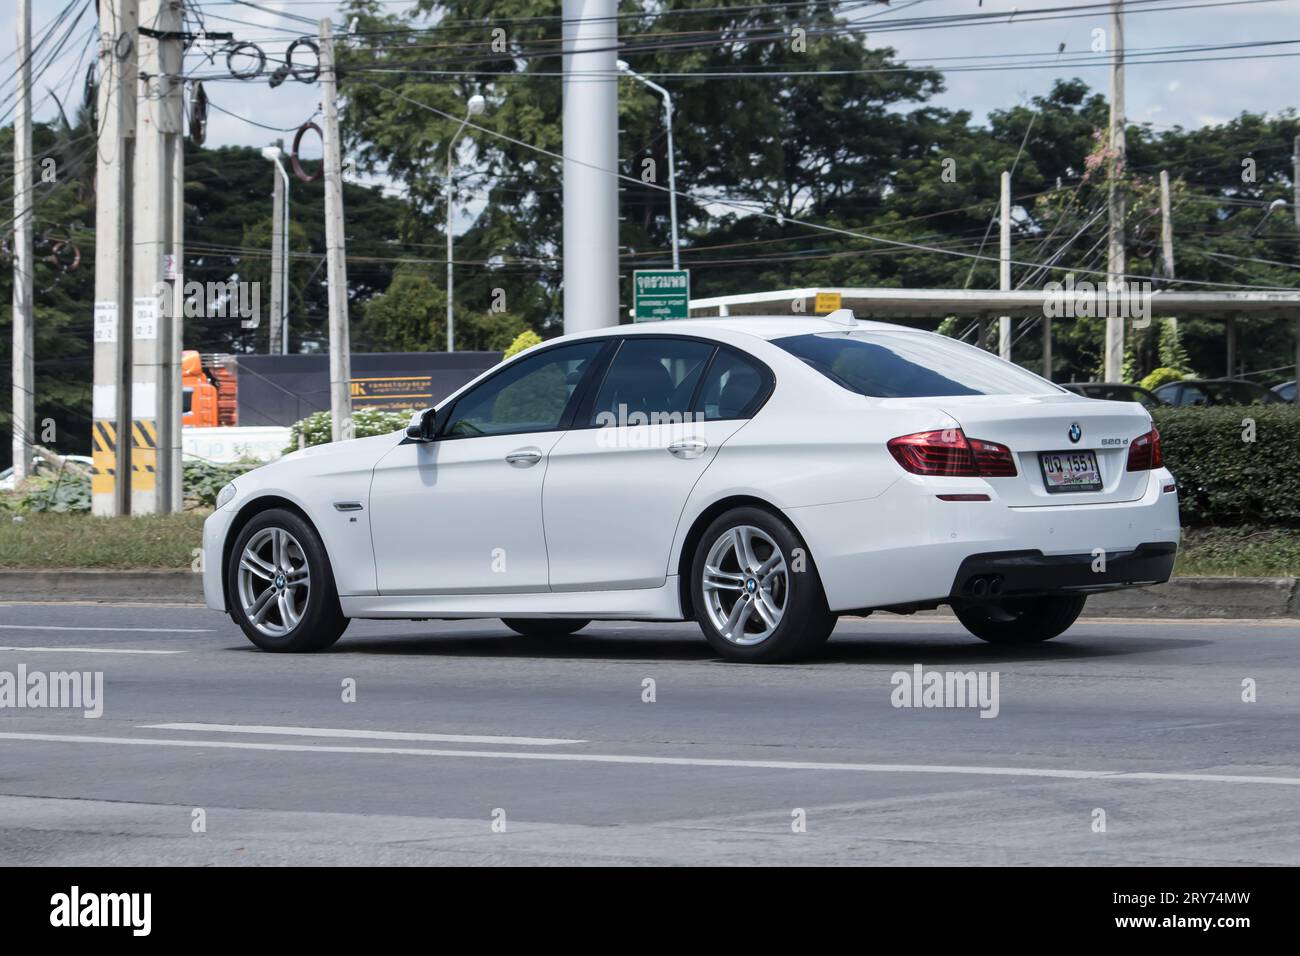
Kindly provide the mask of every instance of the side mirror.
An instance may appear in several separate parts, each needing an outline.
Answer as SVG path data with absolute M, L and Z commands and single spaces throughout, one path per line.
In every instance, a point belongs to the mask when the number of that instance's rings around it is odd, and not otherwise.
M 412 412 L 411 417 L 406 428 L 406 436 L 410 441 L 423 443 L 433 441 L 435 433 L 435 409 L 429 408 Z

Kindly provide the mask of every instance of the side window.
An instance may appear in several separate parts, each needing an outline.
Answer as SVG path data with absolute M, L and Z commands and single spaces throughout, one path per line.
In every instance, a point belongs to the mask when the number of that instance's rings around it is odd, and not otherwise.
M 710 343 L 684 339 L 634 336 L 624 340 L 609 368 L 592 407 L 591 425 L 602 427 L 682 422 L 686 420 L 698 382 L 715 347 Z
M 752 412 L 753 403 L 760 397 L 765 385 L 765 374 L 757 365 L 742 356 L 724 349 L 719 352 L 706 377 L 697 408 L 706 420 L 733 419 L 742 417 Z
M 603 341 L 593 340 L 547 350 L 534 356 L 522 358 L 458 399 L 442 432 L 443 436 L 456 437 L 552 431 L 559 428 L 566 408 L 588 365 L 600 351 Z

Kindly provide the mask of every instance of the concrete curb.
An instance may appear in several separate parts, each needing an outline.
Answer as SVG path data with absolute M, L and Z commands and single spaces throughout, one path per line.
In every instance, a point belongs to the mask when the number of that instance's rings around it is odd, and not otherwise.
M 1184 577 L 1153 587 L 1112 592 L 1091 596 L 1083 615 L 1087 617 L 1250 619 L 1254 618 L 1300 618 L 1300 585 L 1297 578 L 1266 578 Z M 203 604 L 202 576 L 185 570 L 0 570 L 0 601 L 23 602 L 70 601 L 114 603 Z
M 0 570 L 0 601 L 20 602 L 71 601 L 113 603 L 203 604 L 202 576 L 187 570 L 88 570 Z

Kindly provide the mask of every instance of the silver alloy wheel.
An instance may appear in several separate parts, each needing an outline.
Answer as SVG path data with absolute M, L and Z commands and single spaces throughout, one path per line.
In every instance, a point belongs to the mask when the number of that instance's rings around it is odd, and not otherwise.
M 306 609 L 310 591 L 310 574 L 305 551 L 295 537 L 283 528 L 269 527 L 259 531 L 250 538 L 241 555 L 237 579 L 238 598 L 249 621 L 260 633 L 270 637 L 285 637 L 297 627 Z
M 782 621 L 789 593 L 789 579 L 786 561 L 775 541 L 764 530 L 748 525 L 740 525 L 725 532 L 713 543 L 706 556 L 702 582 L 706 613 L 715 629 L 727 641 L 742 646 L 753 646 L 769 638 Z

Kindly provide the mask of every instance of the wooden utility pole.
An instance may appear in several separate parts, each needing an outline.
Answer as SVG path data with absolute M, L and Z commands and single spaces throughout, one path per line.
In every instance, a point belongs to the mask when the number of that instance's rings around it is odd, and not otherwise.
M 1124 71 L 1123 3 L 1119 0 L 1113 0 L 1111 22 L 1112 63 L 1111 67 L 1109 139 L 1108 213 L 1109 219 L 1107 281 L 1107 290 L 1122 291 L 1126 266 L 1124 221 L 1125 215 L 1125 199 L 1122 187 L 1126 153 L 1124 102 Z M 1108 314 L 1105 321 L 1104 379 L 1115 383 L 1121 379 L 1124 359 L 1124 321 L 1121 316 Z
M 29 476 L 32 463 L 32 444 L 35 427 L 34 391 L 33 266 L 31 71 L 31 0 L 17 0 L 17 70 L 18 90 L 14 123 L 14 187 L 12 330 L 12 452 L 15 484 Z
M 343 201 L 341 173 L 341 151 L 337 112 L 337 78 L 330 20 L 324 17 L 320 21 L 320 76 L 322 89 L 325 202 L 327 278 L 328 291 L 331 434 L 333 441 L 350 439 L 353 433 L 351 404 L 350 351 Z
M 96 228 L 94 288 L 92 422 L 92 513 L 99 516 L 125 515 L 130 511 L 132 277 L 132 190 L 136 113 L 136 58 L 137 0 L 119 0 L 100 7 L 101 35 L 97 117 L 100 125 L 96 154 Z
M 1000 290 L 1006 292 L 1011 290 L 1011 200 L 1010 171 L 1003 171 L 1001 175 L 1000 222 Z M 998 328 L 998 355 L 1006 361 L 1011 361 L 1012 327 L 1011 316 L 1000 316 Z

